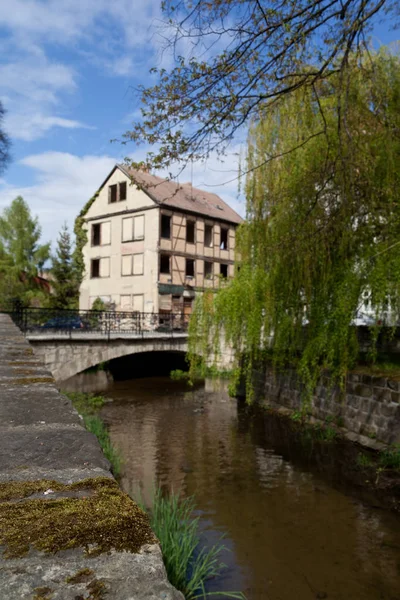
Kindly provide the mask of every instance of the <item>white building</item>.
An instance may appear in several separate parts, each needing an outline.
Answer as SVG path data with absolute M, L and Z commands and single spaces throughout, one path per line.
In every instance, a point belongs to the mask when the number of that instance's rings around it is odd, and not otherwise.
M 97 197 L 84 217 L 89 240 L 84 249 L 85 274 L 80 291 L 80 309 L 89 309 L 98 296 L 116 310 L 147 312 L 191 312 L 192 302 L 196 292 L 219 285 L 221 278 L 234 276 L 235 230 L 242 218 L 217 195 L 193 188 L 190 184 L 178 184 L 155 176 L 145 171 L 133 171 L 122 165 L 116 165 L 101 186 Z

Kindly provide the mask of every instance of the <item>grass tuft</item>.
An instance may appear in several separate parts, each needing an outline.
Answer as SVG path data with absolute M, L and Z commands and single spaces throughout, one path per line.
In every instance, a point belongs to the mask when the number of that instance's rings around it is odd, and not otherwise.
M 380 452 L 379 458 L 379 462 L 381 466 L 385 468 L 396 469 L 400 469 L 400 444 L 395 444 Z
M 154 497 L 153 508 L 149 511 L 151 527 L 160 541 L 165 565 L 169 581 L 184 594 L 186 600 L 194 600 L 198 598 L 206 599 L 212 596 L 218 596 L 225 598 L 246 599 L 242 592 L 205 592 L 205 585 L 208 580 L 218 576 L 225 566 L 220 560 L 220 554 L 225 548 L 220 542 L 210 549 L 200 548 L 199 527 L 199 518 L 192 518 L 195 505 L 193 498 L 179 499 L 178 495 L 172 494 L 168 497 L 163 497 L 161 491 L 157 490 Z
M 95 435 L 99 442 L 104 454 L 111 464 L 113 474 L 117 476 L 121 473 L 122 459 L 121 454 L 112 444 L 107 427 L 97 413 L 105 403 L 104 397 L 80 392 L 63 392 L 71 401 L 73 405 L 83 419 L 86 429 Z
M 100 417 L 96 415 L 84 415 L 83 418 L 86 429 L 95 435 L 99 442 L 104 454 L 111 464 L 112 466 L 112 471 L 115 476 L 119 475 L 121 470 L 122 460 L 120 453 L 112 444 L 108 430 Z

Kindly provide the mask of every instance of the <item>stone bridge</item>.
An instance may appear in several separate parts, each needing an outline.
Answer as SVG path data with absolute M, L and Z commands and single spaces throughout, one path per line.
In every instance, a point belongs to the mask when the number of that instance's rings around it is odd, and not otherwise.
M 50 332 L 30 333 L 26 336 L 34 350 L 36 355 L 40 357 L 51 372 L 56 381 L 61 382 L 89 368 L 110 360 L 139 353 L 154 352 L 187 352 L 187 333 L 180 333 L 174 332 L 162 333 L 153 331 L 142 333 L 126 333 L 104 334 L 96 332 L 87 333 L 71 332 L 67 334 Z

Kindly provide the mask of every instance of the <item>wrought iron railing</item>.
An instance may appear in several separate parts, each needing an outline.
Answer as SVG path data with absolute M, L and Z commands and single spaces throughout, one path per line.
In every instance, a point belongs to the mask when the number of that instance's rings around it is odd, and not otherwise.
M 76 333 L 83 334 L 98 333 L 110 336 L 114 334 L 135 334 L 143 336 L 156 333 L 173 334 L 187 332 L 189 316 L 182 313 L 148 313 L 113 311 L 78 310 L 35 308 L 26 308 L 16 307 L 10 314 L 18 327 L 26 334 L 63 334 L 71 336 Z

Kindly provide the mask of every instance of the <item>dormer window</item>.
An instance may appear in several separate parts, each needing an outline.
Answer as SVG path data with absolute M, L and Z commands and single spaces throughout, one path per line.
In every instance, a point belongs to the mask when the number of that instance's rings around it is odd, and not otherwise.
M 114 203 L 120 201 L 126 200 L 127 196 L 127 182 L 121 182 L 117 184 L 110 185 L 108 189 L 108 199 L 109 203 Z
M 126 182 L 123 182 L 119 183 L 119 201 L 121 201 L 126 200 L 127 196 L 127 184 Z

